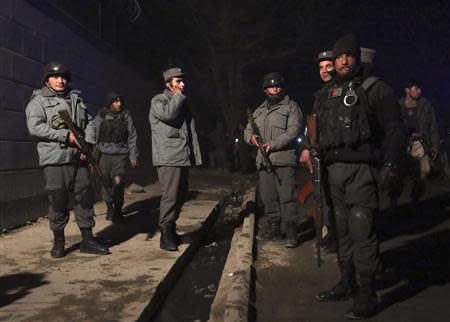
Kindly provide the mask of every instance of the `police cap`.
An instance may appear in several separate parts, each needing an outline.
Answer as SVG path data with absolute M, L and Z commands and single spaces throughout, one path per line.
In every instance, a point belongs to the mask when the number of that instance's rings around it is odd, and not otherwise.
M 163 72 L 163 77 L 165 82 L 168 82 L 171 78 L 176 77 L 180 77 L 186 75 L 182 70 L 182 69 L 178 67 L 174 67 L 166 70 Z
M 333 59 L 333 52 L 331 51 L 323 51 L 319 53 L 316 59 L 316 62 L 320 62 L 323 61 L 328 60 L 332 61 Z

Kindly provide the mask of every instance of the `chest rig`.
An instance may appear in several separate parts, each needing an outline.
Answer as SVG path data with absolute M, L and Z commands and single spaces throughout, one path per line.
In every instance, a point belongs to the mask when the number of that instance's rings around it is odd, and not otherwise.
M 366 92 L 370 86 L 374 84 L 378 79 L 374 77 L 369 77 L 363 82 L 357 79 L 352 80 L 344 83 L 338 84 L 321 93 L 318 112 L 320 122 L 319 127 L 319 134 L 320 146 L 325 149 L 344 147 L 354 148 L 361 144 L 366 143 L 371 139 L 372 135 L 371 125 L 373 116 L 370 110 Z
M 128 139 L 128 134 L 127 120 L 128 114 L 125 112 L 116 113 L 106 112 L 102 118 L 103 119 L 100 127 L 99 138 L 99 142 L 114 143 L 126 143 Z

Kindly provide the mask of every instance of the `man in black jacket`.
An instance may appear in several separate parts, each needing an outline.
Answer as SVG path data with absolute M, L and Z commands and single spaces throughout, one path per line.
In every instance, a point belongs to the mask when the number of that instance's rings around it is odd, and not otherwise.
M 333 57 L 336 74 L 327 90 L 322 92 L 316 102 L 314 109 L 319 119 L 319 145 L 327 171 L 327 176 L 336 218 L 336 230 L 338 242 L 338 259 L 341 272 L 341 279 L 337 285 L 329 290 L 318 294 L 317 299 L 321 301 L 335 301 L 347 299 L 356 291 L 354 303 L 345 316 L 350 319 L 363 319 L 376 313 L 378 303 L 373 286 L 374 275 L 378 262 L 378 242 L 374 224 L 374 217 L 378 208 L 377 185 L 374 174 L 376 166 L 382 164 L 383 184 L 389 186 L 389 179 L 395 178 L 395 168 L 401 157 L 405 139 L 401 123 L 400 108 L 390 87 L 381 80 L 374 78 L 365 78 L 360 63 L 360 48 L 354 36 L 347 35 L 336 42 L 333 48 Z
M 405 94 L 407 95 L 399 100 L 401 106 L 403 119 L 407 132 L 409 140 L 408 152 L 417 165 L 417 171 L 413 175 L 413 181 L 412 199 L 417 202 L 423 193 L 424 187 L 424 182 L 431 169 L 431 160 L 436 158 L 438 152 L 440 139 L 433 104 L 422 96 L 422 92 L 420 84 L 415 80 L 409 80 L 405 85 Z

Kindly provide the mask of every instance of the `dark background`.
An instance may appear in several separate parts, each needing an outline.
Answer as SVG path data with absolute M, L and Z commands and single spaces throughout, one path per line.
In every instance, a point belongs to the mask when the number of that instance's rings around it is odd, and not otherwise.
M 50 3 L 48 10 L 56 7 L 65 14 L 54 14 L 66 22 L 74 18 L 74 27 L 89 35 L 92 42 L 102 46 L 113 55 L 131 65 L 150 80 L 161 79 L 162 70 L 175 65 L 181 66 L 188 74 L 188 92 L 201 135 L 208 136 L 216 127 L 218 122 L 225 124 L 225 132 L 230 136 L 236 135 L 238 122 L 245 122 L 245 108 L 254 109 L 264 98 L 261 89 L 262 76 L 271 71 L 281 71 L 288 82 L 290 95 L 297 100 L 305 113 L 310 111 L 313 101 L 312 93 L 321 86 L 317 65 L 313 60 L 320 51 L 332 48 L 334 41 L 351 31 L 358 37 L 361 46 L 376 49 L 377 74 L 393 87 L 399 97 L 404 94 L 402 86 L 408 78 L 416 78 L 422 83 L 424 96 L 434 103 L 442 134 L 449 132 L 449 120 L 448 103 L 450 99 L 449 53 L 450 41 L 449 25 L 450 5 L 444 0 L 433 1 L 415 0 L 395 1 L 341 0 L 304 1 L 292 0 L 275 1 L 263 0 L 235 0 L 219 1 L 197 0 L 139 0 L 139 11 L 134 0 L 86 1 L 48 0 L 44 1 L 30 1 L 36 4 Z
M 190 91 L 199 108 L 206 113 L 197 113 L 202 125 L 212 125 L 211 120 L 223 118 L 230 134 L 234 129 L 234 125 L 243 115 L 246 107 L 254 108 L 262 101 L 261 78 L 265 73 L 276 70 L 284 74 L 290 88 L 290 94 L 297 100 L 304 111 L 308 113 L 312 104 L 312 92 L 322 85 L 318 75 L 318 68 L 314 60 L 318 52 L 331 48 L 336 39 L 349 32 L 356 34 L 362 46 L 376 49 L 377 74 L 384 78 L 394 89 L 399 97 L 404 94 L 402 86 L 407 79 L 413 77 L 422 82 L 424 96 L 434 103 L 441 128 L 446 128 L 449 120 L 448 103 L 450 99 L 450 59 L 449 6 L 448 1 L 257 1 L 250 0 L 208 1 L 162 1 L 141 1 L 143 12 L 141 19 L 151 21 L 153 39 L 151 43 L 153 56 L 148 57 L 160 66 L 181 65 L 189 72 Z

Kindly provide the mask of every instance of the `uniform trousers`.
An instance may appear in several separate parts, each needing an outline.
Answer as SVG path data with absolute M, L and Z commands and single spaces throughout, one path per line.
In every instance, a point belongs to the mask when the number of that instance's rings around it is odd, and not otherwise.
M 353 263 L 357 274 L 363 272 L 367 274 L 373 274 L 378 264 L 378 241 L 375 229 L 374 218 L 378 204 L 377 186 L 373 168 L 369 164 L 361 163 L 333 163 L 327 167 L 332 202 L 334 207 L 337 239 L 338 243 L 338 258 L 340 262 Z
M 123 205 L 124 199 L 124 179 L 127 166 L 128 159 L 128 154 L 121 154 L 115 155 L 102 153 L 99 162 L 99 166 L 102 172 L 102 174 L 107 180 L 109 188 L 108 190 L 102 185 L 101 189 L 102 195 L 102 199 L 106 202 L 113 202 L 118 205 Z
M 69 221 L 69 198 L 72 193 L 74 197 L 74 210 L 76 222 L 79 228 L 90 228 L 94 227 L 95 223 L 93 216 L 93 210 L 94 198 L 89 172 L 86 166 L 76 166 L 68 163 L 64 165 L 48 165 L 44 167 L 45 188 L 48 192 L 48 198 L 50 203 L 48 215 L 51 230 L 63 230 Z
M 264 169 L 259 170 L 259 179 L 261 198 L 264 205 L 264 213 L 268 216 L 268 220 L 281 222 L 281 226 L 282 232 L 285 232 L 286 225 L 295 224 L 297 220 L 297 191 L 295 181 L 295 168 L 287 166 L 285 167 L 274 167 L 274 170 L 281 182 L 278 182 L 273 172 L 269 173 Z
M 182 167 L 178 166 L 158 166 L 157 171 L 161 189 L 160 215 L 159 222 L 160 227 L 169 223 L 175 223 L 180 214 L 183 203 L 187 200 L 188 194 L 188 187 L 189 167 L 185 166 Z

